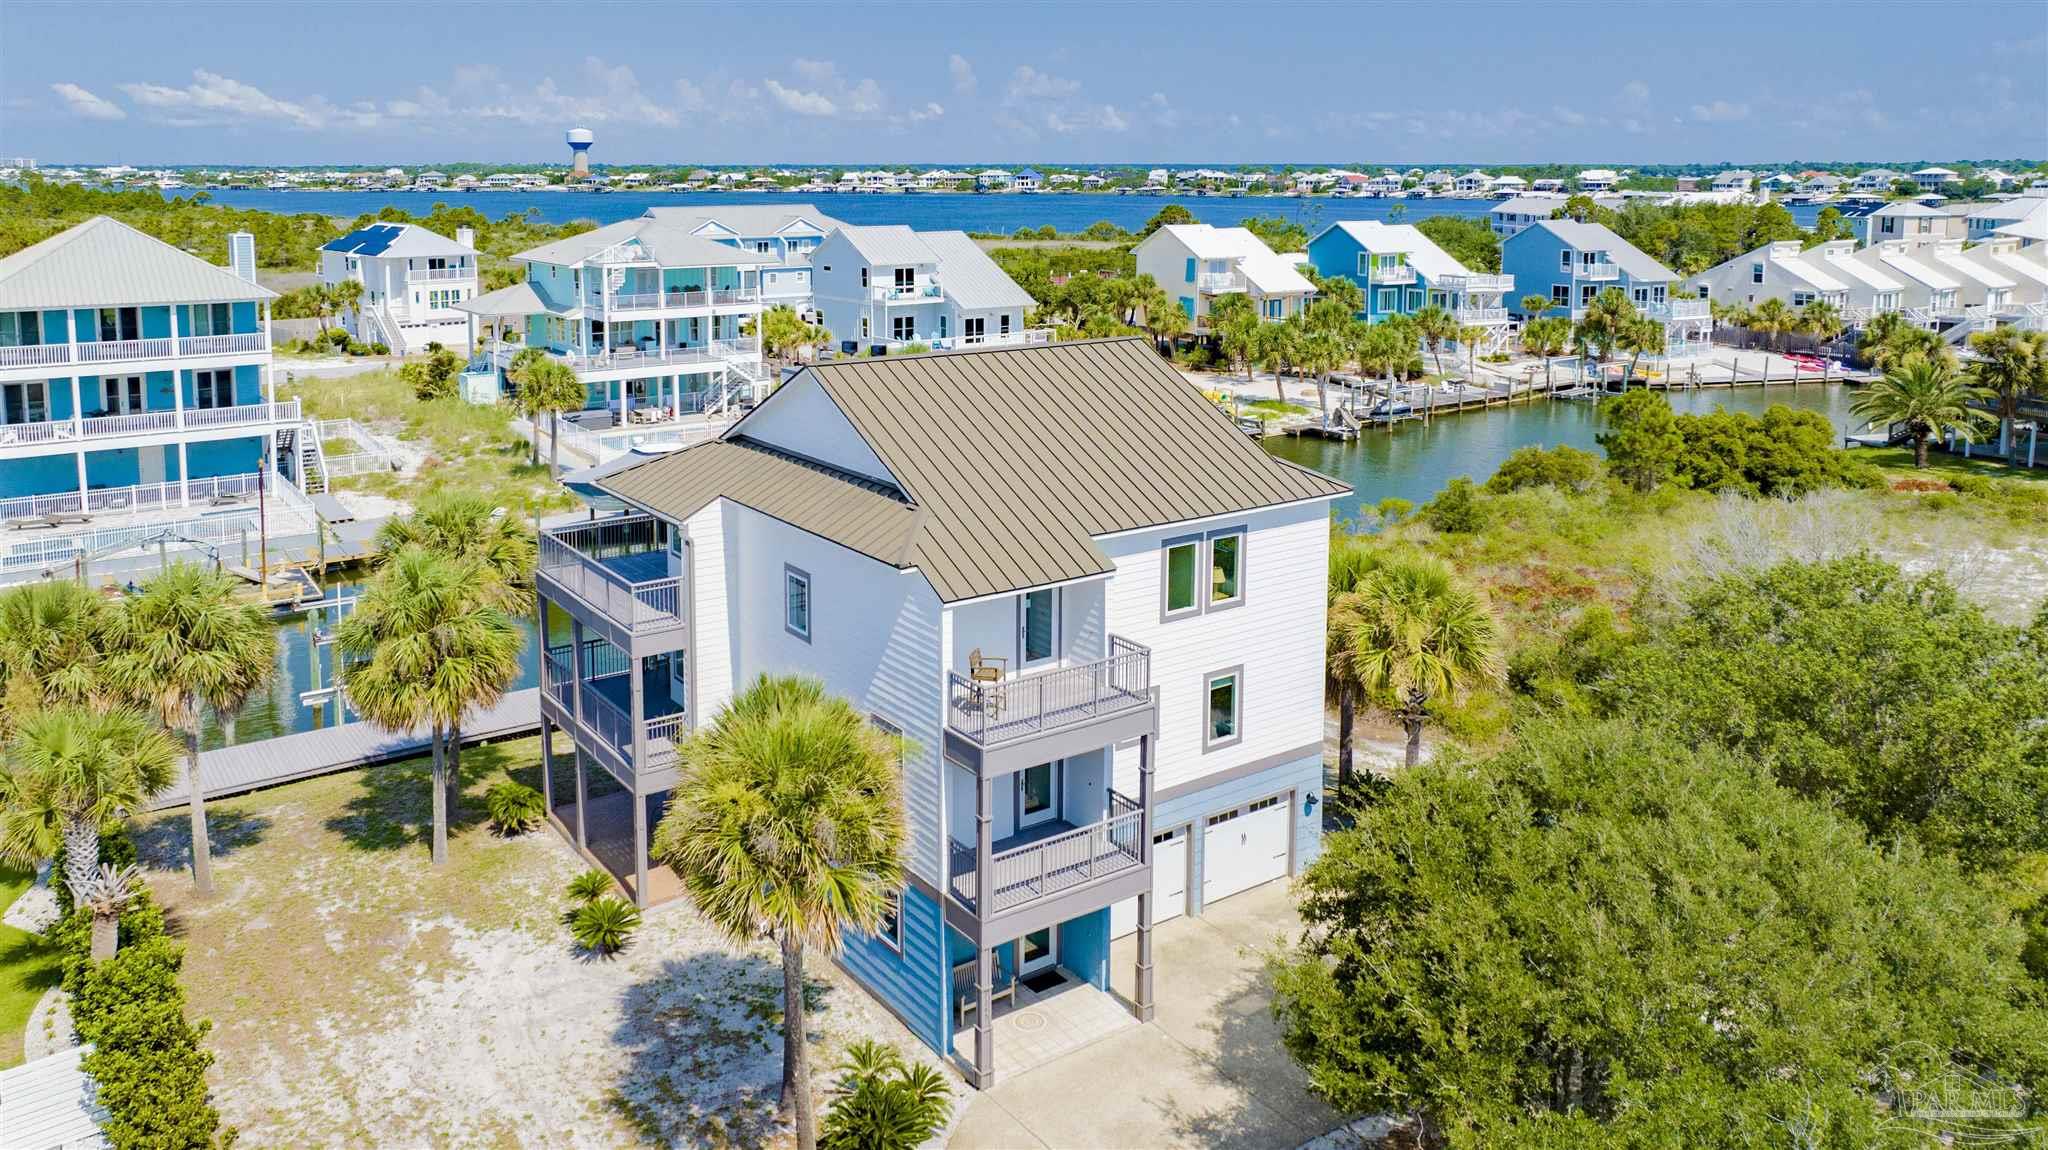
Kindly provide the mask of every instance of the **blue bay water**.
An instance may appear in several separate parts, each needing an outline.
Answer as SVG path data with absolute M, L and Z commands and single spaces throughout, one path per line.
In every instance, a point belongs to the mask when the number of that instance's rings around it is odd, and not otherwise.
M 1003 193 L 801 194 L 617 192 L 613 193 L 495 191 L 462 192 L 237 190 L 208 191 L 217 204 L 285 213 L 309 212 L 350 219 L 391 205 L 424 217 L 438 203 L 472 207 L 492 218 L 535 210 L 540 220 L 555 223 L 588 218 L 603 224 L 643 215 L 649 207 L 813 203 L 825 214 L 854 225 L 905 224 L 917 229 L 1002 233 L 1050 225 L 1060 232 L 1078 232 L 1103 219 L 1134 232 L 1168 203 L 1184 206 L 1201 222 L 1231 226 L 1250 216 L 1277 216 L 1306 225 L 1312 233 L 1335 220 L 1419 220 L 1436 214 L 1484 218 L 1494 205 L 1492 201 L 1457 199 L 1302 198 L 1277 196 L 1207 197 L 1070 193 L 1029 195 Z M 1813 205 L 1794 205 L 1789 208 L 1801 226 L 1811 226 L 1820 209 Z

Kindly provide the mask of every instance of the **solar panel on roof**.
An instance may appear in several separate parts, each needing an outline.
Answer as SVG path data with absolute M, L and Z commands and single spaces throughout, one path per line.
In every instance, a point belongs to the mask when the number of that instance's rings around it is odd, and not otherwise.
M 364 256 L 373 256 L 383 253 L 403 232 L 403 226 L 392 224 L 370 225 L 347 234 L 324 246 L 324 250 Z

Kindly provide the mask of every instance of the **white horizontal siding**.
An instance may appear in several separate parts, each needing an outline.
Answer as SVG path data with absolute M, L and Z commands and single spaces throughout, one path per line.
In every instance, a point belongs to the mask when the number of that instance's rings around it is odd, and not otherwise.
M 1204 525 L 1211 529 L 1242 523 L 1250 528 L 1244 554 L 1245 603 L 1237 608 L 1161 623 L 1164 540 L 1193 533 L 1188 528 L 1169 528 L 1104 540 L 1103 547 L 1118 567 L 1107 589 L 1107 629 L 1152 648 L 1152 682 L 1161 697 L 1154 787 L 1160 789 L 1191 783 L 1242 764 L 1321 742 L 1325 599 L 1330 522 L 1326 503 L 1316 502 Z M 1203 751 L 1205 676 L 1236 665 L 1243 667 L 1240 742 L 1212 752 Z M 1118 748 L 1116 787 L 1135 795 L 1138 755 L 1134 745 Z
M 803 375 L 777 388 L 770 398 L 746 418 L 742 431 L 747 437 L 886 483 L 895 484 L 896 480 L 844 414 L 812 376 Z
M 733 683 L 734 647 L 727 592 L 728 580 L 726 537 L 726 522 L 737 510 L 723 500 L 715 500 L 687 520 L 684 527 L 691 567 L 688 583 L 691 592 L 692 668 L 695 677 L 694 690 L 695 724 L 707 723 L 730 699 Z

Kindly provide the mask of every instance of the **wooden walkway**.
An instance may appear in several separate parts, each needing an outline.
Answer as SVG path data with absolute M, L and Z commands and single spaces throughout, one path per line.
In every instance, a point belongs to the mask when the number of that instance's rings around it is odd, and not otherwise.
M 201 752 L 201 768 L 207 799 L 211 800 L 309 777 L 416 756 L 430 751 L 430 732 L 424 727 L 402 733 L 392 733 L 363 720 Z M 462 731 L 464 746 L 538 732 L 539 724 L 539 690 L 531 688 L 507 693 L 496 706 L 475 715 Z M 152 800 L 153 811 L 186 804 L 188 792 L 181 759 L 174 782 Z

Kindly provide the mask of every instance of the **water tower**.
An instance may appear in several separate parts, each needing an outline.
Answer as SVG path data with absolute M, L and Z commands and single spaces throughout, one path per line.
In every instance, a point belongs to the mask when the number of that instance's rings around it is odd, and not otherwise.
M 588 153 L 594 142 L 594 133 L 587 128 L 577 127 L 568 131 L 566 138 L 572 153 L 571 179 L 586 180 L 590 178 Z

